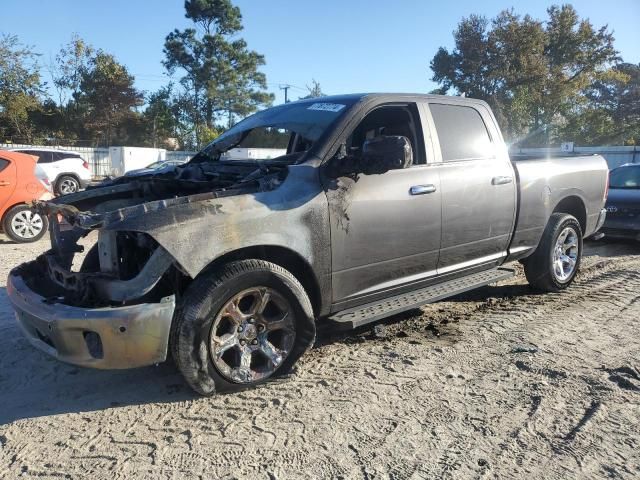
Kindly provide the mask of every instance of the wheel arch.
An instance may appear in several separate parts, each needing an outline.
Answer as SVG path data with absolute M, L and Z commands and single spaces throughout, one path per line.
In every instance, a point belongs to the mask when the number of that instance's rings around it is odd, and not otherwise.
M 14 208 L 19 206 L 28 205 L 27 202 L 21 201 L 6 207 L 5 206 L 4 210 L 0 216 L 0 226 L 1 228 L 4 223 L 4 221 L 8 213 Z
M 319 282 L 311 266 L 303 257 L 293 250 L 281 246 L 271 245 L 259 245 L 246 247 L 228 252 L 209 263 L 198 275 L 198 277 L 220 266 L 233 261 L 253 259 L 267 261 L 275 264 L 289 271 L 300 283 L 309 297 L 316 318 L 321 310 L 322 300 L 322 296 Z
M 585 201 L 577 195 L 571 195 L 560 200 L 551 213 L 565 213 L 574 216 L 578 221 L 583 233 L 586 232 L 587 226 L 587 215 Z

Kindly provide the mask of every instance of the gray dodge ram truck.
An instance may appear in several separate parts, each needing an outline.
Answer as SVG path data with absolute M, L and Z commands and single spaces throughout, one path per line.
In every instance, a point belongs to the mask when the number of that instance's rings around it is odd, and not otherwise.
M 119 178 L 101 186 L 35 205 L 50 221 L 51 249 L 32 261 L 18 266 L 8 276 L 7 291 L 26 336 L 34 345 L 61 360 L 78 365 L 99 368 L 130 368 L 163 362 L 170 353 L 189 385 L 203 395 L 249 387 L 289 369 L 314 342 L 317 322 L 328 322 L 335 328 L 354 328 L 393 314 L 507 278 L 514 273 L 503 265 L 520 260 L 531 286 L 546 291 L 561 291 L 572 282 L 580 264 L 584 238 L 595 234 L 604 222 L 608 172 L 606 162 L 599 156 L 511 161 L 493 114 L 485 102 L 465 98 L 400 94 L 354 94 L 288 103 L 253 114 L 224 133 L 184 165 L 148 174 Z M 228 160 L 224 154 L 231 149 L 256 146 L 286 148 L 286 153 L 271 159 Z M 97 229 L 97 242 L 81 256 L 83 238 Z

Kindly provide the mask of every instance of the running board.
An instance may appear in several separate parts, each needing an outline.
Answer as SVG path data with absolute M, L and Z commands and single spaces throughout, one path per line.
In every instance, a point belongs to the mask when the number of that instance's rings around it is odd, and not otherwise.
M 480 272 L 406 293 L 338 312 L 327 319 L 339 329 L 343 330 L 356 328 L 392 315 L 396 314 L 450 297 L 515 276 L 515 271 L 507 268 L 498 268 L 487 271 Z

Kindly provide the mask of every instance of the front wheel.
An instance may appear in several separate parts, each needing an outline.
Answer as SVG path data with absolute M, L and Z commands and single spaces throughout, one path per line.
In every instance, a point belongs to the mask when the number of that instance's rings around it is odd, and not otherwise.
M 257 385 L 275 375 L 286 372 L 313 343 L 315 336 L 315 325 L 311 305 L 305 290 L 290 272 L 274 264 L 259 260 L 244 260 L 230 263 L 198 277 L 189 287 L 174 318 L 170 342 L 173 358 L 187 382 L 194 390 L 203 395 L 236 390 Z
M 557 292 L 566 288 L 572 283 L 579 269 L 583 248 L 582 228 L 576 218 L 570 215 L 561 213 L 553 213 L 550 218 L 546 227 L 539 245 L 535 252 L 523 262 L 526 277 L 531 286 L 543 291 Z
M 34 242 L 42 238 L 48 230 L 48 221 L 46 216 L 42 216 L 34 211 L 26 205 L 18 205 L 13 207 L 5 214 L 2 224 L 5 234 L 12 240 L 19 243 L 23 243 Z

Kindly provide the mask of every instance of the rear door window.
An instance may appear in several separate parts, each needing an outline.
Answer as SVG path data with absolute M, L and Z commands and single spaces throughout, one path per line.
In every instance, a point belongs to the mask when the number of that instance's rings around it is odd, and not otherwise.
M 494 158 L 494 149 L 486 126 L 480 114 L 475 108 L 466 106 L 439 104 L 430 104 L 429 106 L 435 125 L 444 162 L 490 158 Z
M 42 164 L 45 163 L 51 163 L 52 161 L 52 152 L 47 151 L 29 150 L 31 151 L 26 151 L 22 152 L 33 156 L 37 156 L 38 158 L 37 164 L 38 163 Z

